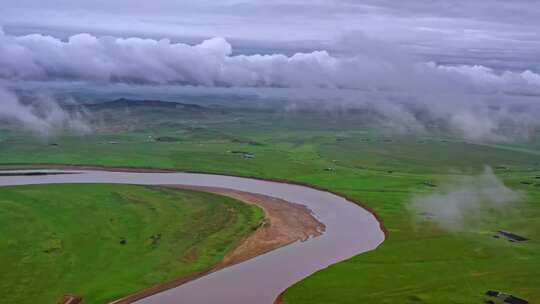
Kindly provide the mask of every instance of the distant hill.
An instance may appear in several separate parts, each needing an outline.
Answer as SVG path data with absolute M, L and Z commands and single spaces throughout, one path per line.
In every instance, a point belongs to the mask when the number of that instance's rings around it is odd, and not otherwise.
M 126 108 L 133 108 L 144 107 L 161 108 L 182 109 L 190 111 L 198 111 L 207 110 L 208 108 L 200 105 L 184 103 L 166 101 L 156 100 L 141 100 L 133 99 L 121 98 L 115 100 L 103 102 L 102 103 L 86 104 L 82 105 L 87 109 L 92 110 L 121 109 Z

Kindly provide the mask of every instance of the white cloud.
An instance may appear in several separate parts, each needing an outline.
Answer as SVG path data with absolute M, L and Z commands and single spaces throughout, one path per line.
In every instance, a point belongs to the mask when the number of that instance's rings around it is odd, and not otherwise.
M 206 86 L 298 87 L 314 87 L 345 88 L 378 91 L 391 90 L 480 92 L 513 92 L 540 93 L 540 75 L 529 71 L 521 73 L 511 72 L 498 73 L 488 68 L 480 66 L 440 66 L 416 62 L 393 51 L 390 45 L 376 43 L 364 36 L 348 37 L 349 42 L 346 53 L 336 45 L 336 55 L 324 50 L 306 53 L 261 55 L 232 55 L 232 45 L 223 38 L 212 38 L 195 45 L 172 42 L 166 39 L 161 40 L 134 38 L 95 37 L 89 34 L 72 35 L 66 42 L 50 36 L 36 34 L 23 36 L 13 36 L 0 33 L 0 77 L 5 79 L 30 80 L 78 80 L 96 82 L 115 82 L 161 84 L 184 84 Z
M 336 96 L 313 88 L 329 88 L 346 89 L 347 99 L 379 114 L 379 121 L 384 127 L 404 132 L 432 132 L 434 124 L 444 132 L 474 141 L 503 141 L 529 138 L 539 126 L 537 118 L 540 112 L 537 106 L 529 101 L 523 106 L 505 93 L 535 95 L 540 94 L 540 75 L 528 70 L 521 72 L 507 71 L 501 72 L 479 65 L 465 65 L 451 66 L 417 61 L 392 44 L 372 39 L 361 33 L 346 34 L 328 49 L 290 55 L 277 53 L 273 54 L 235 55 L 231 44 L 223 38 L 213 38 L 194 45 L 161 40 L 137 38 L 96 37 L 89 34 L 78 34 L 63 40 L 40 34 L 17 36 L 0 33 L 0 78 L 11 81 L 75 81 L 102 85 L 123 83 L 134 84 L 189 85 L 207 87 L 252 87 L 307 88 L 312 90 L 311 99 L 327 98 L 327 103 L 336 103 Z M 307 95 L 294 95 L 298 100 Z
M 192 41 L 213 37 L 225 37 L 239 47 L 238 41 L 251 50 L 257 47 L 267 48 L 266 53 L 281 48 L 286 43 L 296 50 L 323 48 L 324 43 L 345 32 L 360 30 L 373 37 L 407 47 L 408 51 L 436 60 L 458 64 L 481 64 L 498 68 L 512 69 L 516 67 L 523 70 L 534 64 L 534 71 L 539 71 L 538 54 L 540 35 L 536 29 L 540 26 L 540 7 L 536 0 L 456 0 L 434 1 L 415 0 L 405 1 L 369 0 L 363 1 L 339 0 L 315 0 L 264 1 L 258 0 L 224 1 L 166 0 L 147 1 L 129 0 L 104 1 L 96 0 L 21 0 L 17 1 L 4 1 L 0 15 L 1 23 L 12 33 L 51 33 L 65 37 L 74 33 L 87 32 L 97 35 L 152 37 L 168 37 L 185 41 Z

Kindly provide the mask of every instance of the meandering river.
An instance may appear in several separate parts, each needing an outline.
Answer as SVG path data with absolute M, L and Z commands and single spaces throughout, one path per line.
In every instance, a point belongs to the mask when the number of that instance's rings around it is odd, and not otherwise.
M 323 268 L 361 253 L 375 249 L 384 239 L 384 234 L 377 219 L 371 213 L 357 205 L 337 195 L 305 186 L 246 178 L 207 174 L 189 173 L 153 173 L 119 172 L 92 170 L 25 170 L 20 172 L 42 172 L 75 173 L 68 174 L 17 176 L 0 176 L 0 186 L 39 184 L 78 183 L 112 183 L 150 185 L 177 185 L 219 187 L 265 195 L 304 205 L 311 209 L 315 217 L 327 227 L 324 234 L 304 242 L 297 242 L 233 266 L 214 272 L 185 284 L 135 302 L 143 304 L 272 304 L 279 294 L 296 282 Z

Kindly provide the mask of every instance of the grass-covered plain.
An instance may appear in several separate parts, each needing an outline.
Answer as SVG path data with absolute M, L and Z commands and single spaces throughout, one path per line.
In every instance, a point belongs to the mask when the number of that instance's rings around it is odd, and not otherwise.
M 66 184 L 5 187 L 0 188 L 0 295 L 0 303 L 56 303 L 64 293 L 75 293 L 83 296 L 85 303 L 104 303 L 151 286 L 205 270 L 217 263 L 244 237 L 255 229 L 262 218 L 262 211 L 255 207 L 232 199 L 211 194 L 166 188 L 125 185 L 94 185 Z
M 489 289 L 502 290 L 527 299 L 534 303 L 540 301 L 540 177 L 540 152 L 537 138 L 528 143 L 483 144 L 435 135 L 393 135 L 371 128 L 363 123 L 363 117 L 352 113 L 292 113 L 258 110 L 209 111 L 196 114 L 146 108 L 124 112 L 106 112 L 99 115 L 123 118 L 107 121 L 109 128 L 103 128 L 96 134 L 82 136 L 68 136 L 38 140 L 5 131 L 0 144 L 0 158 L 3 164 L 45 163 L 167 168 L 283 179 L 315 185 L 346 195 L 371 207 L 383 218 L 390 237 L 375 251 L 360 255 L 319 272 L 289 289 L 284 296 L 286 303 L 482 303 L 483 294 Z M 439 184 L 449 178 L 478 173 L 488 164 L 508 186 L 527 194 L 522 202 L 503 212 L 494 212 L 459 231 L 446 231 L 431 222 L 418 221 L 407 207 L 412 196 L 435 190 L 427 184 Z M 528 236 L 531 240 L 524 243 L 509 243 L 491 237 L 500 228 Z M 253 153 L 255 158 L 245 158 L 233 150 Z M 175 137 L 176 141 L 156 141 L 159 136 Z

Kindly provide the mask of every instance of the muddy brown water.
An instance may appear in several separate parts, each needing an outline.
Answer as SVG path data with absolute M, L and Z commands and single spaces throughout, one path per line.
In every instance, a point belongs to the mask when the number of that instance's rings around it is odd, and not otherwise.
M 382 243 L 385 237 L 376 218 L 370 212 L 343 198 L 334 194 L 304 186 L 246 178 L 217 175 L 192 173 L 151 173 L 117 172 L 93 170 L 39 170 L 39 172 L 71 173 L 75 174 L 0 176 L 0 186 L 39 184 L 82 183 L 109 183 L 151 185 L 182 185 L 226 188 L 265 195 L 304 205 L 311 209 L 315 217 L 326 226 L 326 230 L 322 235 L 303 242 L 297 242 L 205 276 L 182 285 L 135 302 L 141 304 L 209 304 L 213 303 L 228 304 L 272 304 L 279 294 L 296 282 L 323 268 L 361 253 L 372 250 Z M 35 172 L 38 170 L 19 170 L 18 172 Z

